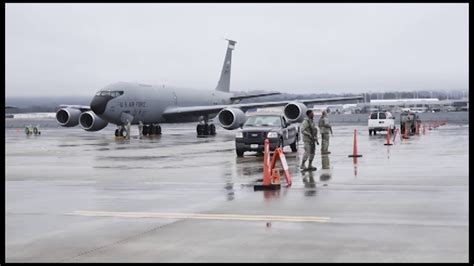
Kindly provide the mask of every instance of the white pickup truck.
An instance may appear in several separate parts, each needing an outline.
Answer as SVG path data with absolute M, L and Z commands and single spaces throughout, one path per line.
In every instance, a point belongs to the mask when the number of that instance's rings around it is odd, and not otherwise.
M 369 114 L 368 125 L 369 135 L 372 135 L 372 132 L 375 136 L 377 131 L 386 131 L 388 127 L 391 131 L 389 132 L 392 134 L 394 133 L 395 125 L 395 119 L 390 112 L 373 112 Z

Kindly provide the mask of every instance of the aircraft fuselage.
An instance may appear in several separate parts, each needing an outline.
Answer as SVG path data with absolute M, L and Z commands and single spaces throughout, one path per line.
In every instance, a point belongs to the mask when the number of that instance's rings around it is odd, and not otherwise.
M 121 125 L 125 124 L 124 115 L 132 118 L 131 124 L 138 124 L 140 120 L 143 124 L 156 123 L 191 122 L 199 120 L 199 116 L 190 116 L 175 121 L 171 118 L 165 119 L 162 115 L 166 108 L 196 106 L 203 106 L 223 104 L 230 104 L 232 93 L 217 91 L 196 90 L 174 87 L 123 82 L 118 82 L 107 86 L 102 89 L 95 95 L 90 104 L 92 111 L 102 119 L 110 123 Z

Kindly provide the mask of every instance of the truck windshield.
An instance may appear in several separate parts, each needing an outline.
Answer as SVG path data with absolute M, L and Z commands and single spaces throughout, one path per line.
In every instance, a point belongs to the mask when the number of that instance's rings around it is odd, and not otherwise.
M 262 126 L 281 127 L 282 125 L 280 116 L 252 116 L 250 117 L 249 117 L 244 125 L 244 127 L 249 126 Z

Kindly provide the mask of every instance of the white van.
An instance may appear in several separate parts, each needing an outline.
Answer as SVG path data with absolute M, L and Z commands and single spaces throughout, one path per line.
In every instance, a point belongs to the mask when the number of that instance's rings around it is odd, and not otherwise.
M 386 112 L 374 112 L 370 113 L 369 117 L 368 122 L 369 135 L 372 135 L 373 132 L 375 136 L 377 131 L 386 131 L 388 127 L 391 130 L 390 133 L 393 134 L 395 129 L 395 119 L 390 112 L 384 111 Z

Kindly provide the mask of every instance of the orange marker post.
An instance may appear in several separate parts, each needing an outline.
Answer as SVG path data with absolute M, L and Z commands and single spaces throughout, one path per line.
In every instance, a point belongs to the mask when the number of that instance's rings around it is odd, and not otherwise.
M 358 157 L 362 157 L 362 155 L 357 154 L 357 137 L 356 139 L 357 134 L 357 130 L 355 128 L 354 130 L 354 136 L 353 149 L 353 153 L 352 155 L 348 155 L 348 157 L 354 157 L 354 158 Z
M 390 129 L 391 128 L 387 127 L 386 142 L 384 145 L 392 145 L 390 142 Z
M 403 139 L 407 139 L 409 138 L 408 133 L 408 125 L 406 124 L 409 124 L 405 122 L 404 130 Z

